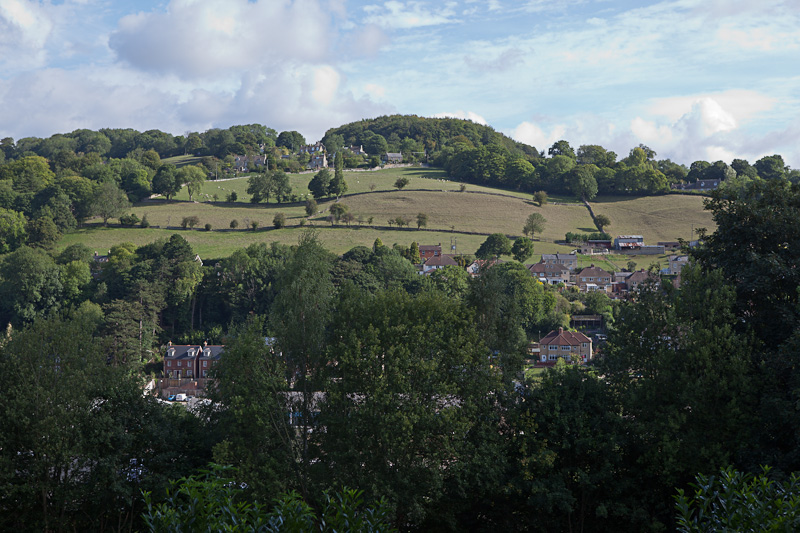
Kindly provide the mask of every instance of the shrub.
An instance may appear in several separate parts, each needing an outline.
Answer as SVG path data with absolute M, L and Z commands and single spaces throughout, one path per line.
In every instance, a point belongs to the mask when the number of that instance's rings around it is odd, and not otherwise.
M 206 223 L 205 226 L 205 230 L 207 231 L 211 231 L 212 227 L 213 226 L 209 223 Z
M 150 224 L 147 218 L 147 217 L 146 213 L 142 218 L 140 224 L 140 225 L 142 228 L 146 228 L 150 227 Z
M 286 222 L 286 219 L 284 214 L 282 213 L 278 213 L 274 216 L 273 221 L 273 225 L 276 229 L 280 229 L 284 227 Z
M 226 197 L 226 201 L 229 202 L 236 202 L 238 198 L 238 193 L 237 195 L 236 191 L 231 191 Z
M 251 227 L 253 231 L 256 231 L 259 225 L 259 222 L 255 220 L 254 220 L 250 222 Z
M 238 228 L 239 224 L 238 220 L 234 219 L 230 221 L 230 227 L 231 229 L 235 229 Z
M 119 221 L 121 225 L 131 227 L 141 222 L 138 217 L 133 213 L 129 215 L 123 215 L 119 217 Z

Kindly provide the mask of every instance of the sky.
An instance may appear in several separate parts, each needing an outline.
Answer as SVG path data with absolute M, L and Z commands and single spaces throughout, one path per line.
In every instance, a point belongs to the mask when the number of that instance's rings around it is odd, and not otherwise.
M 256 122 L 278 130 L 298 130 L 311 142 L 321 139 L 327 129 L 362 119 L 389 114 L 469 118 L 543 151 L 562 138 L 572 145 L 599 144 L 623 157 L 642 142 L 657 152 L 657 156 L 688 165 L 697 160 L 758 159 L 778 152 L 791 168 L 800 168 L 800 0 L 449 0 L 373 1 L 335 0 L 47 0 L 0 0 L 0 138 L 46 137 L 83 128 L 159 129 L 175 134 Z

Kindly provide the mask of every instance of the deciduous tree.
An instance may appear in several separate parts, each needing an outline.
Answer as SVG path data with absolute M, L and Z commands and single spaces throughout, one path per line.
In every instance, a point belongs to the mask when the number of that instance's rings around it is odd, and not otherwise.
M 529 215 L 523 228 L 523 233 L 533 239 L 535 233 L 540 233 L 543 231 L 546 220 L 540 213 L 533 213 Z

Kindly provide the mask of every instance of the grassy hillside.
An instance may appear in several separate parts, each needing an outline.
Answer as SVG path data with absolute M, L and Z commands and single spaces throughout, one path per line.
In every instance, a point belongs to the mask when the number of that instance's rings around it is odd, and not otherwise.
M 114 244 L 127 241 L 143 244 L 179 231 L 203 257 L 223 257 L 254 242 L 271 242 L 296 243 L 302 221 L 319 229 L 322 240 L 331 251 L 341 253 L 356 245 L 370 245 L 378 236 L 387 244 L 408 244 L 415 240 L 423 244 L 441 243 L 447 249 L 455 239 L 458 252 L 473 254 L 486 236 L 471 234 L 501 232 L 510 235 L 521 235 L 525 219 L 532 212 L 540 212 L 547 220 L 545 230 L 537 238 L 535 253 L 567 252 L 573 248 L 554 243 L 563 238 L 566 232 L 593 232 L 595 228 L 585 207 L 567 198 L 539 207 L 531 202 L 528 195 L 469 185 L 464 192 L 460 192 L 460 183 L 447 180 L 443 170 L 406 167 L 376 171 L 345 173 L 349 191 L 340 201 L 364 221 L 363 225 L 331 227 L 325 220 L 333 200 L 319 201 L 319 213 L 306 221 L 303 202 L 292 204 L 251 204 L 246 193 L 247 178 L 205 183 L 201 199 L 211 198 L 215 192 L 222 199 L 234 189 L 240 197 L 238 203 L 189 202 L 185 190 L 178 196 L 178 201 L 153 200 L 136 206 L 131 210 L 140 217 L 146 215 L 151 224 L 160 228 L 124 228 L 90 225 L 63 238 L 60 246 L 81 242 L 98 251 L 106 250 Z M 613 221 L 609 229 L 612 234 L 629 233 L 643 234 L 647 243 L 680 238 L 690 239 L 692 230 L 701 227 L 714 228 L 710 215 L 702 209 L 702 198 L 675 195 L 639 198 L 622 197 L 598 199 L 594 204 L 595 212 L 605 214 Z M 294 194 L 307 194 L 307 184 L 313 174 L 291 176 Z M 194 214 L 200 219 L 199 230 L 177 230 L 183 218 Z M 390 229 L 387 220 L 402 215 L 412 220 L 410 229 Z M 287 217 L 287 229 L 271 230 L 273 218 L 279 211 Z M 428 214 L 427 231 L 417 231 L 415 219 L 418 213 Z M 392 186 L 399 176 L 409 177 L 410 184 L 400 192 Z M 658 258 L 635 258 L 639 266 L 646 266 Z M 229 231 L 230 221 L 238 220 L 240 230 Z M 248 230 L 251 220 L 259 222 L 259 231 Z M 628 258 L 613 259 L 615 265 L 624 266 Z M 212 225 L 212 232 L 201 229 L 207 223 Z M 372 216 L 373 228 L 366 223 Z M 600 258 L 586 260 L 600 263 Z

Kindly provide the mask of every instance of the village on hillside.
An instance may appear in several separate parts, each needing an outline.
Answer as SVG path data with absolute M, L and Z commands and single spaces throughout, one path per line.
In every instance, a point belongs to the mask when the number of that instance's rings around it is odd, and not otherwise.
M 668 266 L 659 272 L 643 269 L 610 272 L 593 264 L 579 268 L 579 256 L 605 255 L 609 253 L 635 255 L 662 255 L 666 252 L 680 252 L 680 242 L 660 242 L 655 245 L 645 244 L 642 235 L 620 235 L 612 240 L 591 240 L 569 253 L 542 254 L 539 262 L 526 266 L 532 277 L 543 285 L 553 286 L 560 291 L 573 291 L 581 293 L 602 293 L 614 300 L 632 299 L 643 284 L 664 278 L 670 280 L 676 287 L 680 286 L 681 270 L 689 261 L 688 254 L 674 253 L 668 256 Z M 573 314 L 570 318 L 571 331 L 561 328 L 549 332 L 540 338 L 531 339 L 528 348 L 528 363 L 537 367 L 553 367 L 561 360 L 571 364 L 586 364 L 594 361 L 607 337 L 603 315 L 587 314 Z M 210 382 L 209 370 L 222 358 L 225 346 L 219 345 L 174 345 L 170 342 L 166 348 L 163 361 L 163 376 L 157 383 L 159 397 L 170 400 L 187 401 L 196 397 L 203 397 Z M 465 263 L 463 255 L 449 253 L 439 244 L 418 245 L 419 261 L 416 265 L 419 275 L 430 276 L 435 272 L 449 268 L 465 269 L 470 277 L 477 277 L 493 266 L 505 262 L 500 259 L 476 259 Z

